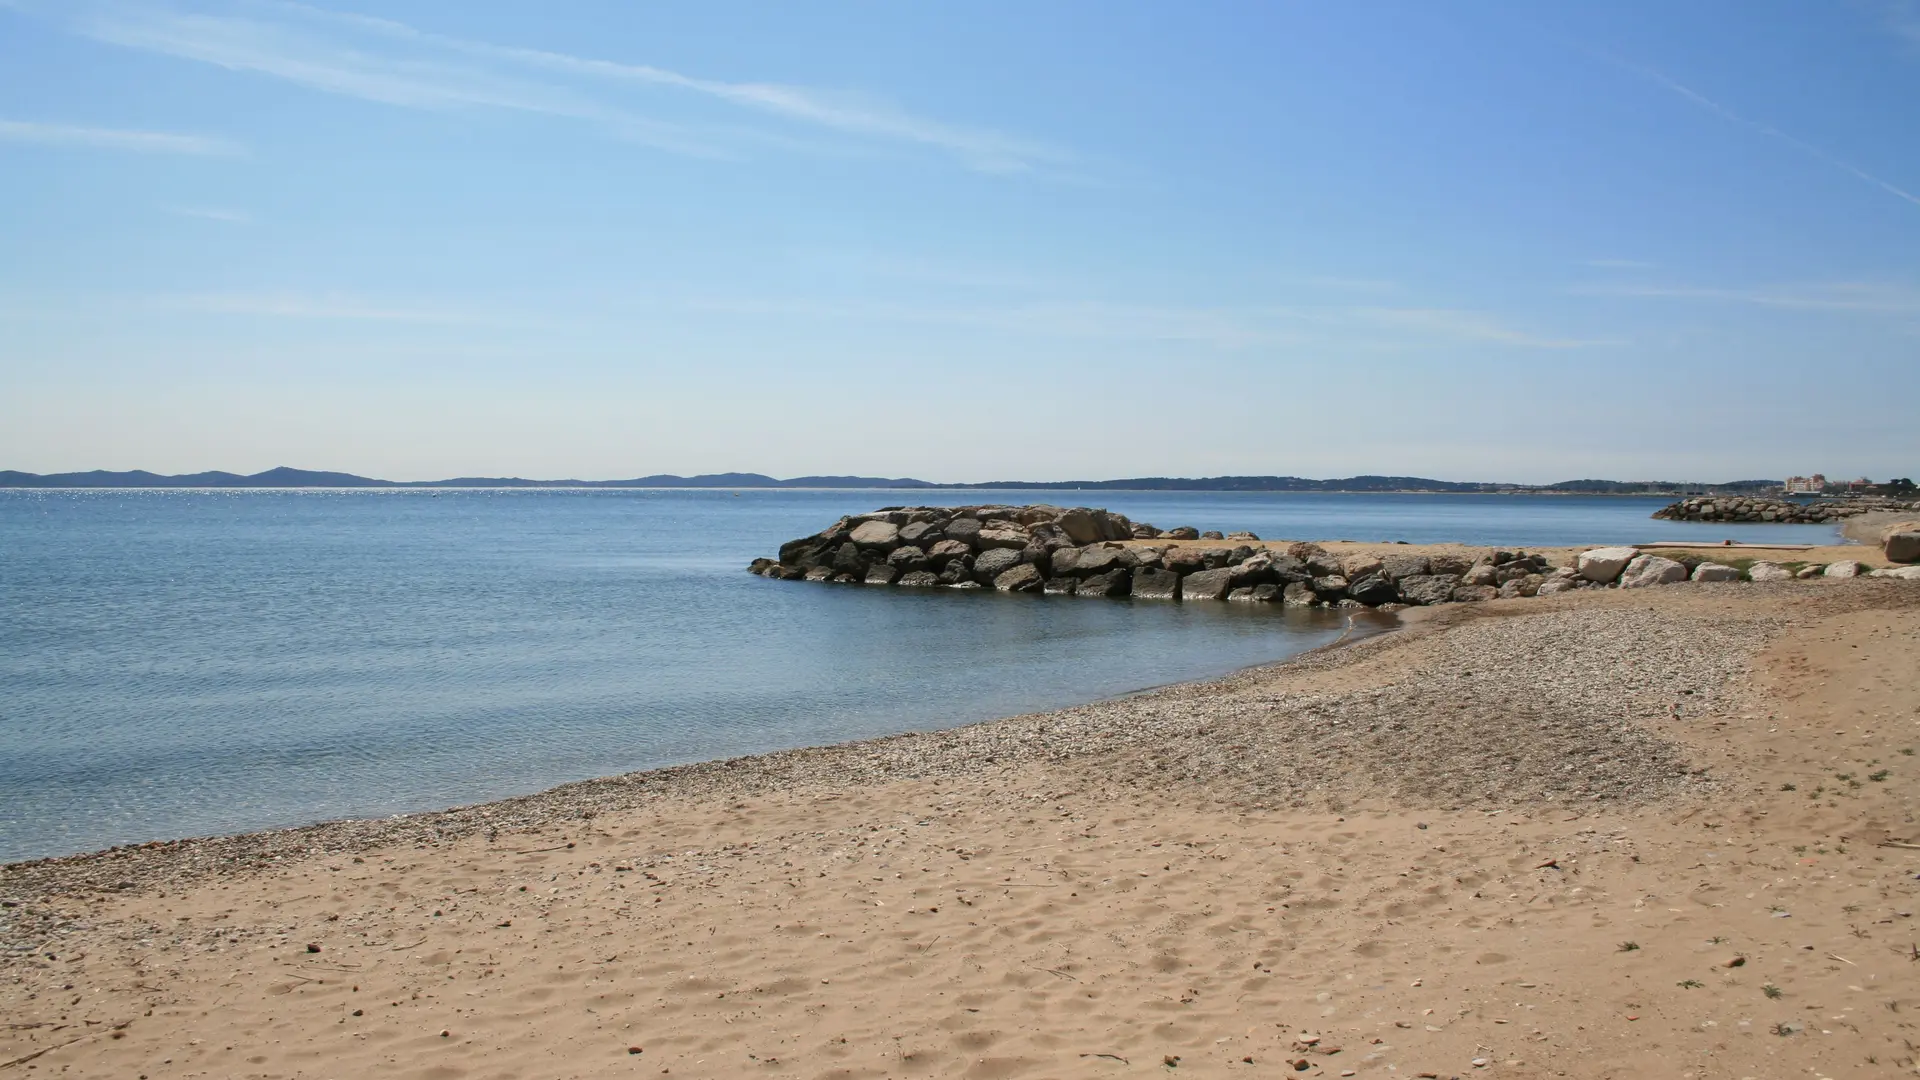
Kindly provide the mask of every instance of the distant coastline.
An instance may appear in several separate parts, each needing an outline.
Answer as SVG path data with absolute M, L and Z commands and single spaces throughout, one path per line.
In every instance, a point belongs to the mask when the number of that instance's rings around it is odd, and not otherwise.
M 1544 485 L 1486 482 L 1454 482 L 1419 477 L 1366 475 L 1334 479 L 1313 479 L 1291 476 L 1226 476 L 1195 478 L 1141 477 L 1108 480 L 998 481 L 975 483 L 939 483 L 912 478 L 819 475 L 779 479 L 763 474 L 735 472 L 689 476 L 659 474 L 620 480 L 538 480 L 515 477 L 464 477 L 426 481 L 394 481 L 337 472 L 280 467 L 249 475 L 218 471 L 166 476 L 142 470 L 40 474 L 0 469 L 0 488 L 87 488 L 110 489 L 167 488 L 354 488 L 387 489 L 452 488 L 704 488 L 727 489 L 888 489 L 1160 491 L 1598 495 L 1659 496 L 1758 492 L 1781 487 L 1780 480 L 1744 480 L 1725 482 L 1574 480 Z

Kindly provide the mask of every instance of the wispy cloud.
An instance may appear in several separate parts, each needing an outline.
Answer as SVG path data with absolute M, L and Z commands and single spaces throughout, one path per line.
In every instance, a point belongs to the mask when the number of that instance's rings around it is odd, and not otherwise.
M 1721 103 L 1651 68 L 1596 50 L 1595 55 L 1623 69 L 1664 87 L 1699 107 L 1733 123 L 1775 139 L 1908 203 L 1920 207 L 1920 196 L 1890 182 L 1799 138 L 1772 126 L 1749 118 Z
M 1593 268 L 1623 270 L 1639 270 L 1655 268 L 1656 264 L 1646 261 L 1616 258 L 1597 258 L 1585 260 L 1585 265 Z
M 1423 332 L 1434 337 L 1466 342 L 1553 349 L 1577 348 L 1598 343 L 1587 340 L 1542 336 L 1510 326 L 1495 316 L 1471 310 L 1436 308 L 1398 308 L 1377 307 L 1351 309 L 1355 315 L 1385 324 Z
M 161 210 L 172 215 L 215 221 L 230 224 L 249 225 L 254 223 L 253 216 L 244 211 L 205 207 L 163 206 Z
M 40 122 L 0 119 L 0 140 L 44 145 L 116 150 L 132 152 L 216 156 L 240 153 L 238 145 L 223 139 L 199 135 L 100 128 Z
M 1887 0 L 1882 6 L 1883 21 L 1891 32 L 1916 50 L 1920 50 L 1920 4 L 1910 0 Z
M 1568 291 L 1583 295 L 1638 297 L 1740 304 L 1789 310 L 1898 316 L 1920 316 L 1920 285 L 1897 283 L 1846 282 L 1836 283 L 1733 287 L 1682 285 L 1598 285 L 1577 287 Z
M 1046 144 L 984 128 L 935 120 L 868 96 L 774 83 L 710 79 L 658 67 L 459 38 L 423 30 L 404 23 L 275 0 L 254 0 L 216 12 L 92 0 L 69 19 L 77 32 L 103 42 L 283 79 L 315 90 L 413 109 L 491 108 L 572 118 L 675 152 L 730 157 L 742 143 L 792 146 L 795 140 L 780 131 L 757 131 L 741 123 L 754 117 L 784 121 L 790 129 L 867 144 L 916 146 L 941 153 L 978 172 L 1015 173 L 1058 170 L 1071 156 Z M 687 95 L 729 109 L 742 119 L 659 120 L 660 91 Z

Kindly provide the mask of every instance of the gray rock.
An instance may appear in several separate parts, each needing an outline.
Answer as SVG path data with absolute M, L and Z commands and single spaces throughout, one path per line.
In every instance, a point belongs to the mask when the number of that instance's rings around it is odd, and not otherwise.
M 1148 567 L 1142 567 L 1133 571 L 1132 596 L 1144 599 L 1177 600 L 1182 597 L 1181 576 L 1171 571 Z
M 930 561 L 924 549 L 914 545 L 904 545 L 895 549 L 888 555 L 887 562 L 903 573 L 924 570 L 930 565 Z
M 1452 554 L 1433 555 L 1429 559 L 1430 567 L 1428 571 L 1431 575 L 1461 577 L 1471 568 L 1474 560 L 1464 555 Z
M 1072 595 L 1076 593 L 1078 585 L 1078 579 L 1067 577 L 1052 577 L 1045 581 L 1043 591 L 1048 594 L 1067 595 Z
M 1030 533 L 1021 528 L 1004 527 L 983 527 L 975 538 L 976 545 L 982 549 L 1003 548 L 1020 549 L 1026 547 L 1032 538 Z
M 1084 596 L 1125 597 L 1130 591 L 1132 572 L 1125 568 L 1117 568 L 1107 572 L 1080 579 L 1076 595 Z
M 1284 604 L 1288 606 L 1307 606 L 1313 604 L 1317 598 L 1310 584 L 1306 582 L 1291 582 L 1282 589 L 1282 599 Z
M 1711 582 L 1738 581 L 1741 577 L 1740 571 L 1735 568 L 1709 562 L 1703 562 L 1696 567 L 1691 575 L 1691 580 L 1698 582 Z
M 895 584 L 900 587 L 933 587 L 941 584 L 938 576 L 930 572 L 922 570 L 908 572 L 902 575 Z
M 1527 574 L 1519 577 L 1512 577 L 1502 582 L 1498 589 L 1498 595 L 1502 598 L 1510 598 L 1531 597 L 1537 595 L 1545 579 L 1539 574 Z
M 1124 549 L 1100 545 L 1077 549 L 1070 571 L 1074 575 L 1082 577 L 1105 573 L 1117 568 L 1125 568 L 1128 561 L 1123 554 Z
M 864 578 L 864 583 L 872 585 L 891 585 L 900 576 L 900 571 L 894 567 L 884 562 L 875 562 L 868 570 Z
M 1236 541 L 1242 541 L 1259 542 L 1261 538 L 1252 532 L 1248 531 L 1238 531 L 1226 534 L 1225 539 Z
M 1398 583 L 1398 590 L 1403 601 L 1410 604 L 1429 605 L 1450 602 L 1454 588 L 1459 586 L 1460 580 L 1458 576 L 1450 574 L 1409 575 Z
M 1604 547 L 1586 551 L 1577 556 L 1576 565 L 1582 576 L 1587 580 L 1603 584 L 1617 580 L 1628 564 L 1640 554 L 1633 547 Z
M 981 522 L 977 518 L 965 517 L 957 517 L 946 524 L 943 531 L 949 539 L 967 544 L 969 548 L 973 547 L 982 528 Z
M 1254 602 L 1255 598 L 1253 586 L 1230 589 L 1226 599 L 1230 602 Z
M 1575 591 L 1578 587 L 1574 578 L 1555 577 L 1545 581 L 1539 586 L 1536 596 L 1549 596 L 1564 592 Z
M 1797 580 L 1809 580 L 1821 576 L 1823 567 L 1815 565 L 1809 565 L 1797 570 L 1794 575 Z
M 888 521 L 871 520 L 862 523 L 855 527 L 850 536 L 850 540 L 861 547 L 889 551 L 899 544 L 900 527 Z
M 1769 561 L 1755 562 L 1748 570 L 1748 576 L 1752 581 L 1759 582 L 1792 580 L 1793 572 L 1778 564 Z
M 1863 564 L 1854 560 L 1843 560 L 1827 565 L 1824 570 L 1824 576 L 1836 578 L 1848 578 L 1860 576 L 1865 569 Z
M 1920 566 L 1905 566 L 1896 568 L 1881 568 L 1872 570 L 1869 576 L 1876 578 L 1886 578 L 1911 581 L 1920 581 Z
M 900 543 L 926 547 L 942 538 L 944 534 L 938 522 L 923 520 L 911 522 L 899 530 Z
M 1095 516 L 1095 512 L 1086 508 L 1073 508 L 1062 513 L 1056 520 L 1056 524 L 1060 526 L 1077 545 L 1094 544 L 1105 539 L 1105 531 L 1100 521 Z
M 1054 576 L 1052 569 L 1052 552 L 1044 546 L 1031 545 L 1020 550 L 1019 554 L 1022 562 L 1036 567 L 1044 577 Z
M 1141 522 L 1134 522 L 1131 527 L 1131 539 L 1144 540 L 1156 539 L 1161 535 L 1160 531 L 1153 525 Z
M 832 562 L 832 567 L 836 573 L 850 575 L 857 578 L 863 578 L 867 568 L 867 560 L 856 543 L 849 541 L 842 544 L 835 553 Z
M 1251 591 L 1254 600 L 1261 602 L 1282 602 L 1284 595 L 1283 586 L 1276 584 L 1263 584 L 1254 586 Z
M 1491 586 L 1479 585 L 1464 585 L 1454 588 L 1451 598 L 1454 602 L 1480 602 L 1496 599 L 1499 595 L 1498 589 Z
M 1311 554 L 1303 560 L 1312 577 L 1344 576 L 1341 560 L 1332 554 L 1322 551 L 1317 554 Z
M 1162 559 L 1163 565 L 1177 573 L 1184 575 L 1206 569 L 1204 554 L 1201 550 L 1193 548 L 1172 548 L 1163 553 Z
M 1192 527 L 1176 527 L 1176 528 L 1164 531 L 1159 534 L 1158 539 L 1179 540 L 1196 540 L 1200 538 L 1199 531 Z
M 972 559 L 965 555 L 952 558 L 940 571 L 938 577 L 942 585 L 958 585 L 972 580 Z
M 1488 563 L 1478 563 L 1470 567 L 1462 579 L 1464 584 L 1468 586 L 1497 586 L 1500 582 L 1498 568 Z
M 963 558 L 971 556 L 971 548 L 966 542 L 953 539 L 944 539 L 935 543 L 928 552 L 929 561 L 939 567 L 943 567 L 954 558 Z
M 1621 573 L 1620 588 L 1638 588 L 1684 581 L 1688 579 L 1688 571 L 1682 563 L 1656 555 L 1642 554 L 1632 559 Z
M 829 581 L 834 576 L 835 572 L 830 566 L 815 566 L 805 572 L 804 579 L 808 581 L 820 582 Z
M 1399 593 L 1396 583 L 1382 572 L 1377 570 L 1375 572 L 1350 582 L 1347 589 L 1348 595 L 1362 603 L 1371 606 L 1399 601 Z
M 1427 557 L 1418 555 L 1388 555 L 1381 560 L 1383 571 L 1391 578 L 1396 581 L 1409 577 L 1431 573 L 1430 561 Z
M 1270 564 L 1277 581 L 1281 583 L 1306 582 L 1314 575 L 1304 562 L 1289 555 L 1270 555 Z
M 1020 563 L 993 578 L 993 586 L 997 591 L 1008 592 L 1033 592 L 1042 590 L 1044 583 L 1044 577 L 1037 568 L 1028 563 Z
M 1325 601 L 1333 601 L 1346 597 L 1349 583 L 1346 577 L 1336 574 L 1315 577 L 1310 583 L 1317 597 Z
M 1194 572 L 1185 576 L 1181 580 L 1181 598 L 1188 600 L 1222 600 L 1232 587 L 1232 570 L 1224 568 Z
M 1207 540 L 1225 540 L 1224 534 L 1217 530 L 1203 531 L 1200 535 L 1200 539 Z
M 1006 548 L 993 548 L 981 552 L 974 560 L 973 569 L 973 578 L 983 583 L 991 583 L 1002 574 L 1021 563 L 1019 550 Z
M 1233 588 L 1239 588 L 1278 583 L 1279 579 L 1273 568 L 1273 563 L 1270 556 L 1263 552 L 1252 555 L 1240 563 L 1231 566 Z
M 1889 561 L 1903 563 L 1920 562 L 1920 531 L 1902 531 L 1888 534 L 1883 541 L 1883 552 Z

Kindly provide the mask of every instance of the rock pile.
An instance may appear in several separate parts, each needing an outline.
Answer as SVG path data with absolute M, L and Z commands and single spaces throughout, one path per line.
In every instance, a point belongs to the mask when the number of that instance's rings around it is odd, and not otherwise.
M 1265 545 L 1252 533 L 1204 534 L 1190 528 L 1162 530 L 1108 511 L 1088 508 L 986 505 L 957 507 L 894 507 L 841 519 L 822 532 L 783 544 L 776 559 L 756 559 L 748 569 L 769 578 L 926 588 L 937 587 L 1166 600 L 1217 600 L 1294 605 L 1425 605 L 1544 595 L 1595 587 L 1635 588 L 1680 581 L 1765 580 L 1772 571 L 1791 578 L 1796 573 L 1764 562 L 1750 572 L 1695 559 L 1671 559 L 1628 548 L 1600 548 L 1582 554 L 1575 565 L 1555 568 L 1540 554 L 1491 550 L 1475 557 L 1418 553 L 1338 556 L 1315 544 Z
M 1894 510 L 1920 507 L 1895 500 L 1870 498 L 1800 502 L 1773 498 L 1734 496 L 1702 496 L 1685 499 L 1663 508 L 1652 515 L 1656 519 L 1688 521 L 1813 524 L 1834 522 L 1875 510 Z

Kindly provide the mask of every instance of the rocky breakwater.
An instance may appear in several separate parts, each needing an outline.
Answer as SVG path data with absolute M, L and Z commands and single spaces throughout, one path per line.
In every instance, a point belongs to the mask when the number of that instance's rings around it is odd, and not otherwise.
M 1906 503 L 1895 500 L 1870 498 L 1800 502 L 1782 499 L 1733 496 L 1704 496 L 1685 499 L 1667 506 L 1651 515 L 1656 519 L 1707 522 L 1814 524 L 1835 522 L 1871 511 L 1885 510 L 1920 509 L 1920 504 Z
M 1193 528 L 1160 529 L 1105 510 L 1036 506 L 895 507 L 841 519 L 822 532 L 783 544 L 776 559 L 755 559 L 749 570 L 770 578 L 912 587 L 990 588 L 1002 591 L 1165 600 L 1217 600 L 1298 605 L 1419 605 L 1537 595 L 1573 587 L 1574 569 L 1552 567 L 1542 555 L 1491 550 L 1479 556 L 1408 554 L 1336 556 L 1316 544 L 1267 545 L 1252 533 L 1201 533 Z

